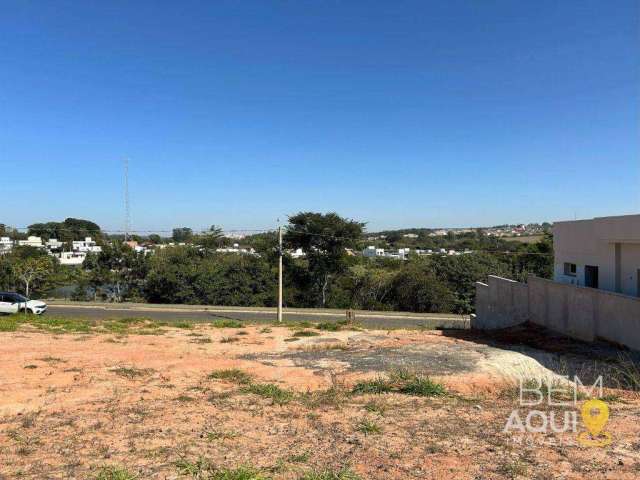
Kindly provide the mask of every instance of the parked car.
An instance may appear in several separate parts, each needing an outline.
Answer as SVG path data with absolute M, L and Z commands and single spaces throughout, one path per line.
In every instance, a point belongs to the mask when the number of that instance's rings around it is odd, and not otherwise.
M 48 308 L 47 304 L 39 300 L 31 300 L 17 293 L 7 292 L 0 292 L 0 314 L 12 314 L 20 311 L 24 311 L 26 306 L 26 311 L 33 314 L 40 315 L 44 313 Z

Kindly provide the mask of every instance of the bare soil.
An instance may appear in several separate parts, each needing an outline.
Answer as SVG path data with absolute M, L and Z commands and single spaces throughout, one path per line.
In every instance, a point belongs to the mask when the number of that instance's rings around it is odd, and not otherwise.
M 17 331 L 0 334 L 0 478 L 95 479 L 104 466 L 120 466 L 138 479 L 208 478 L 179 467 L 206 463 L 227 469 L 250 464 L 269 478 L 299 480 L 306 472 L 335 471 L 346 467 L 363 479 L 640 479 L 640 400 L 632 392 L 608 390 L 611 416 L 606 428 L 614 442 L 606 448 L 584 447 L 577 443 L 576 433 L 503 433 L 508 416 L 518 404 L 511 385 L 515 377 L 563 374 L 559 366 L 590 362 L 589 352 L 573 350 L 570 355 L 534 347 L 513 340 L 495 344 L 470 332 L 458 335 L 437 331 L 339 331 L 310 336 L 293 336 L 294 330 L 284 327 L 215 328 L 200 324 L 191 329 L 166 328 L 158 335 L 93 333 L 55 334 L 24 325 Z M 354 395 L 349 392 L 356 382 L 380 376 L 400 366 L 424 373 L 447 388 L 447 395 L 427 397 L 395 393 Z M 273 383 L 291 394 L 283 401 L 249 392 L 246 385 L 230 379 L 209 378 L 210 373 L 222 369 L 239 369 L 251 375 L 253 384 Z

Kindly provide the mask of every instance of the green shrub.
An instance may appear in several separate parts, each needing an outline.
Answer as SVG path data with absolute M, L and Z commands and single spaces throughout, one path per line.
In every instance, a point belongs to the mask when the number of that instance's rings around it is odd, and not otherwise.
M 283 389 L 277 385 L 268 383 L 263 384 L 250 384 L 242 390 L 246 393 L 252 393 L 266 398 L 270 398 L 276 404 L 282 405 L 290 402 L 294 396 L 292 391 Z
M 228 381 L 233 383 L 242 384 L 249 384 L 252 379 L 251 375 L 239 369 L 233 368 L 235 369 L 224 369 L 218 370 L 211 372 L 208 376 L 209 379 L 216 379 Z
M 244 324 L 241 322 L 237 320 L 229 319 L 217 319 L 213 321 L 211 325 L 215 328 L 243 328 Z

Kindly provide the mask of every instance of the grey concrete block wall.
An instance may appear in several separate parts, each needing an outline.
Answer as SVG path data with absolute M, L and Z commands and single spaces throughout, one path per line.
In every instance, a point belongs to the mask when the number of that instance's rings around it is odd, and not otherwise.
M 527 285 L 515 281 L 495 276 L 489 276 L 487 285 L 481 282 L 476 282 L 476 316 L 471 328 L 484 329 L 493 329 L 504 328 L 525 322 L 528 318 L 528 302 Z
M 476 282 L 476 317 L 471 328 L 488 329 L 504 328 L 528 321 L 580 340 L 589 341 L 600 338 L 623 345 L 636 350 L 640 350 L 640 299 L 606 291 L 558 283 L 533 276 L 528 277 L 527 284 L 489 275 L 487 284 Z

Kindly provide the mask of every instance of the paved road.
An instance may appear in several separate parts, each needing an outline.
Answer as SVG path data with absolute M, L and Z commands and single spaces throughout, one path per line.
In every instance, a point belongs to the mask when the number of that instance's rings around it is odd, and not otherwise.
M 275 309 L 238 309 L 208 307 L 200 308 L 173 306 L 142 306 L 110 305 L 106 306 L 98 305 L 82 305 L 60 304 L 50 303 L 48 311 L 49 315 L 61 315 L 97 320 L 111 318 L 122 318 L 135 316 L 144 317 L 167 322 L 183 320 L 189 320 L 197 322 L 204 322 L 222 318 L 239 320 L 249 323 L 273 323 L 276 319 Z M 422 314 L 408 314 L 396 312 L 356 312 L 356 322 L 367 328 L 452 328 L 459 329 L 468 328 L 469 321 L 467 316 L 437 314 L 430 315 Z M 346 318 L 345 312 L 297 309 L 289 311 L 285 310 L 283 317 L 285 321 L 308 321 L 315 322 L 338 321 Z

